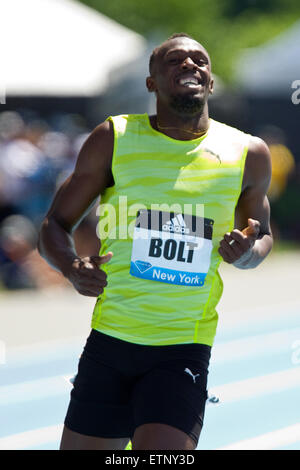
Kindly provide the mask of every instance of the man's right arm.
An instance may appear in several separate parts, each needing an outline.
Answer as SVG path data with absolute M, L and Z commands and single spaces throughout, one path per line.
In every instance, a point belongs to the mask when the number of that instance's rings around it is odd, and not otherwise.
M 101 257 L 97 255 L 86 258 L 80 259 L 76 252 L 72 235 L 73 232 L 80 222 L 86 215 L 99 196 L 109 186 L 113 185 L 113 179 L 111 168 L 113 149 L 113 130 L 111 121 L 105 121 L 93 131 L 84 144 L 79 154 L 75 168 L 72 174 L 62 185 L 58 191 L 50 208 L 42 224 L 39 236 L 38 248 L 40 253 L 52 267 L 60 271 L 74 286 L 77 291 L 83 295 L 96 296 L 103 292 L 103 288 L 106 284 L 106 274 L 99 269 L 99 265 L 110 260 L 111 254 Z

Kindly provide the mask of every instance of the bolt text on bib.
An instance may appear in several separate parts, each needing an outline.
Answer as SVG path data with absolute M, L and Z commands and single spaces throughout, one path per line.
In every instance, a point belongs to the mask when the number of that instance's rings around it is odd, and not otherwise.
M 175 239 L 168 239 L 164 241 L 159 238 L 152 238 L 150 244 L 148 256 L 158 258 L 162 256 L 167 260 L 171 260 L 175 259 L 182 262 L 192 263 L 194 251 L 194 249 L 198 246 L 197 243 L 186 241 L 188 242 L 182 241 L 177 242 Z M 187 247 L 187 255 L 184 255 L 184 252 Z

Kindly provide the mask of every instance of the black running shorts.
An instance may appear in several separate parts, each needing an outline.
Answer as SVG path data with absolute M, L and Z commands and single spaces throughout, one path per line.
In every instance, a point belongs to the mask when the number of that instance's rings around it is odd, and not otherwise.
M 130 343 L 92 330 L 79 361 L 78 370 L 71 393 L 71 397 L 64 424 L 71 430 L 81 434 L 106 438 L 132 437 L 136 428 L 147 423 L 163 423 L 178 428 L 190 436 L 197 444 L 202 427 L 207 396 L 207 377 L 211 346 L 200 344 L 186 344 L 162 346 L 152 346 Z

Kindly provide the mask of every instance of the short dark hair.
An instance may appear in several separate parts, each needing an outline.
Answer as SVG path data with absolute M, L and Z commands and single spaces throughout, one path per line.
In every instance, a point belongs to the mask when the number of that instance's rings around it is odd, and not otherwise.
M 185 37 L 192 40 L 196 40 L 188 34 L 183 32 L 179 32 L 181 33 L 175 33 L 173 34 L 169 37 L 162 43 L 153 50 L 149 60 L 149 69 L 150 75 L 152 74 L 153 70 L 154 62 L 157 55 L 162 46 L 167 42 L 174 39 L 182 37 Z

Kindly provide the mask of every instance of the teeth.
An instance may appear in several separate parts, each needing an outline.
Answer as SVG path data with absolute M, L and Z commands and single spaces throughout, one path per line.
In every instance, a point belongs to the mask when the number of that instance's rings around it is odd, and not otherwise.
M 189 77 L 185 77 L 187 78 L 183 78 L 179 80 L 179 84 L 184 85 L 198 85 L 198 80 L 195 78 Z

